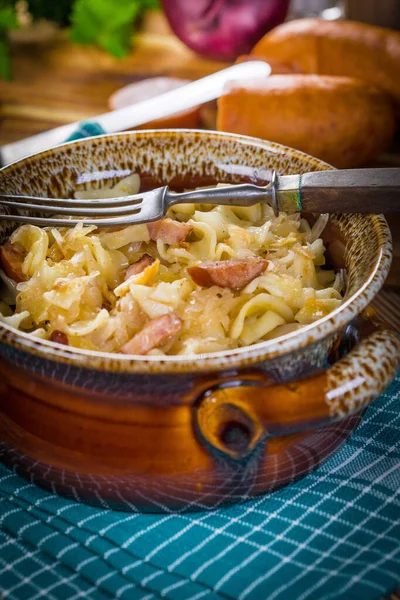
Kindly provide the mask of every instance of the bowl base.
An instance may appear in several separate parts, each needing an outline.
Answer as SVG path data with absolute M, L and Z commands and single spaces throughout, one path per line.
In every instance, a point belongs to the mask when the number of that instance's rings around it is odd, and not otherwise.
M 4 442 L 0 443 L 0 459 L 4 464 L 29 481 L 61 496 L 101 508 L 130 512 L 150 512 L 154 513 L 193 512 L 214 509 L 224 504 L 247 501 L 261 494 L 269 493 L 289 484 L 314 470 L 344 443 L 360 422 L 363 413 L 358 414 L 334 424 L 296 436 L 283 436 L 269 441 L 269 451 L 256 455 L 242 464 L 223 461 L 214 469 L 215 480 L 211 483 L 209 473 L 197 472 L 171 476 L 139 475 L 132 473 L 112 475 L 99 472 L 88 474 L 57 468 L 21 453 Z

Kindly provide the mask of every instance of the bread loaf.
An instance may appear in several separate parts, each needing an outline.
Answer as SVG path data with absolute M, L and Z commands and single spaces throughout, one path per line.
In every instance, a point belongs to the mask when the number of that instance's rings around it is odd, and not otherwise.
M 389 93 L 400 109 L 400 32 L 356 22 L 336 21 L 327 21 L 319 19 L 302 19 L 280 25 L 264 36 L 252 50 L 251 55 L 263 57 L 271 64 L 274 73 L 301 73 L 356 77 L 372 83 Z
M 351 168 L 363 165 L 383 151 L 390 145 L 396 129 L 396 122 L 390 99 L 374 86 L 354 78 L 307 75 L 273 75 L 268 78 L 229 83 L 218 103 L 217 128 L 222 131 L 243 134 L 273 141 L 296 148 L 324 160 L 337 168 Z

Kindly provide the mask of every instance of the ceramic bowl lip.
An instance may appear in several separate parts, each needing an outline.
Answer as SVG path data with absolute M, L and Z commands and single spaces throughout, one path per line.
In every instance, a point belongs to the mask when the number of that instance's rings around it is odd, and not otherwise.
M 338 331 L 364 310 L 374 298 L 382 286 L 389 272 L 392 255 L 391 236 L 389 228 L 383 215 L 368 215 L 377 231 L 381 233 L 381 244 L 377 251 L 377 261 L 374 270 L 360 289 L 329 315 L 297 331 L 275 339 L 236 349 L 196 355 L 172 356 L 139 356 L 100 352 L 68 347 L 46 340 L 40 340 L 0 322 L 0 342 L 39 357 L 51 360 L 59 363 L 103 371 L 123 373 L 136 373 L 171 374 L 181 372 L 210 372 L 249 366 L 273 358 L 286 355 L 317 342 Z M 23 158 L 0 169 L 0 173 L 27 161 L 55 153 L 66 147 L 77 147 L 91 143 L 95 140 L 131 137 L 164 137 L 174 135 L 199 135 L 205 138 L 223 138 L 270 151 L 297 157 L 320 169 L 335 169 L 330 165 L 301 151 L 277 143 L 248 136 L 215 131 L 192 129 L 149 129 L 100 135 L 68 142 Z

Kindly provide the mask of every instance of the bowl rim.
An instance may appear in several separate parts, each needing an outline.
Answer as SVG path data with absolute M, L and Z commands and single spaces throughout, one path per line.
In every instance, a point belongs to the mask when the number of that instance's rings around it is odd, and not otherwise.
M 336 333 L 365 309 L 374 298 L 382 286 L 387 276 L 391 265 L 392 249 L 390 229 L 383 215 L 367 215 L 382 240 L 377 252 L 377 259 L 375 267 L 368 279 L 357 292 L 345 300 L 343 304 L 328 315 L 296 331 L 274 339 L 236 349 L 193 355 L 149 356 L 127 355 L 73 348 L 38 338 L 0 322 L 0 342 L 41 358 L 73 366 L 103 371 L 123 373 L 161 374 L 174 373 L 197 373 L 247 367 L 267 360 L 286 355 L 319 341 Z M 206 138 L 219 137 L 267 150 L 287 154 L 293 158 L 297 157 L 322 170 L 335 168 L 323 161 L 298 150 L 270 141 L 243 135 L 209 130 L 191 129 L 147 129 L 106 134 L 76 140 L 58 145 L 50 149 L 35 153 L 2 167 L 0 173 L 16 167 L 27 161 L 55 153 L 66 147 L 78 147 L 100 139 L 135 137 L 163 137 L 169 135 L 200 135 Z

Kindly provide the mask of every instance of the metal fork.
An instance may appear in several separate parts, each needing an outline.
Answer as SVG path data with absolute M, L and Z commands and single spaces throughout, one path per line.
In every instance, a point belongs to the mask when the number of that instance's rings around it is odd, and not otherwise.
M 234 206 L 251 206 L 263 201 L 267 202 L 272 196 L 271 189 L 272 183 L 267 186 L 258 186 L 250 184 L 194 190 L 189 192 L 177 193 L 171 192 L 167 185 L 147 192 L 114 198 L 98 199 L 71 199 L 49 198 L 0 194 L 0 208 L 5 207 L 13 211 L 17 209 L 26 211 L 57 215 L 56 217 L 34 216 L 12 213 L 0 214 L 0 220 L 6 220 L 45 226 L 55 226 L 72 227 L 81 222 L 87 225 L 95 225 L 99 227 L 126 226 L 159 220 L 164 217 L 167 211 L 171 206 L 184 203 L 229 205 Z
M 276 216 L 281 211 L 301 211 L 324 213 L 365 213 L 400 212 L 400 169 L 360 169 L 358 170 L 326 171 L 309 173 L 302 175 L 279 176 L 273 171 L 271 182 L 266 186 L 243 184 L 200 189 L 181 193 L 174 193 L 165 186 L 143 193 L 115 198 L 95 199 L 66 199 L 0 194 L 0 206 L 10 211 L 18 209 L 32 213 L 43 213 L 57 216 L 53 217 L 33 216 L 11 212 L 0 214 L 0 219 L 46 226 L 57 226 L 72 227 L 81 222 L 99 227 L 124 226 L 160 220 L 171 206 L 184 203 L 221 205 L 249 207 L 258 203 L 270 203 Z

